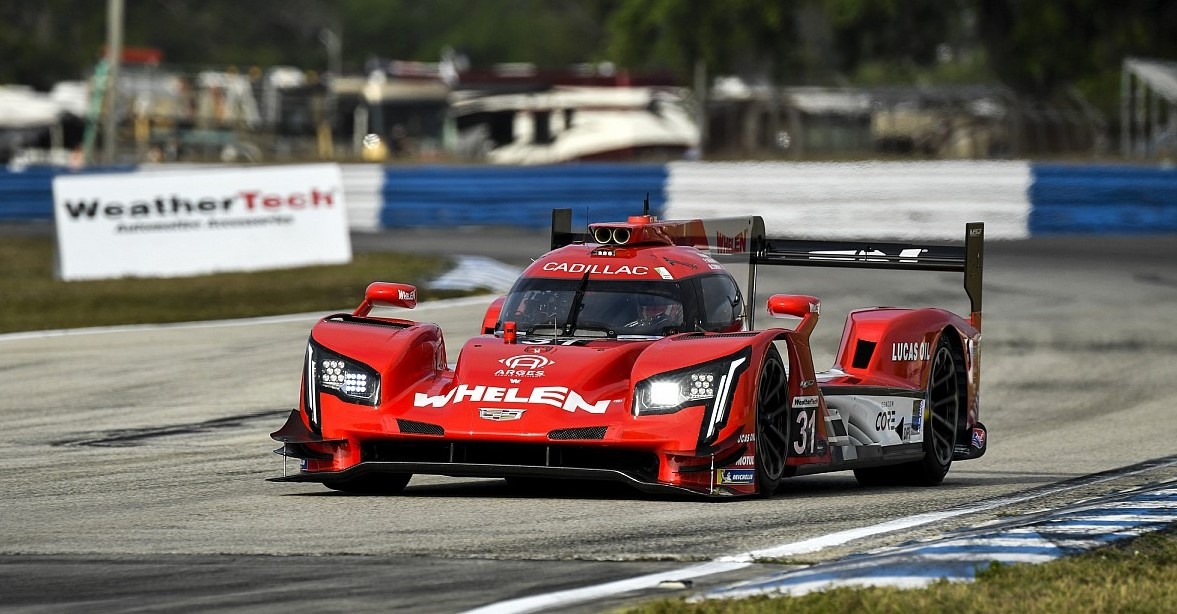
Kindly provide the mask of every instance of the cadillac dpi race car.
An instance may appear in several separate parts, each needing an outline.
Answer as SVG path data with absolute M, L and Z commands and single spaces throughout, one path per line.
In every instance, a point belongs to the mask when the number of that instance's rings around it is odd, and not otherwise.
M 546 478 L 619 481 L 645 491 L 669 491 L 715 497 L 769 495 L 789 476 L 852 469 L 860 483 L 940 484 L 953 462 L 983 456 L 988 432 L 978 419 L 983 224 L 968 223 L 963 246 L 781 240 L 766 237 L 761 217 L 714 220 L 660 221 L 646 214 L 622 222 L 590 224 L 587 233 L 572 232 L 570 210 L 553 211 L 552 250 L 529 266 L 507 295 L 490 304 L 479 335 L 467 341 L 451 368 L 438 325 L 370 314 L 373 306 L 415 307 L 415 287 L 404 284 L 373 282 L 355 313 L 326 316 L 313 327 L 305 355 L 299 406 L 272 437 L 284 445 L 275 452 L 299 460 L 299 470 L 271 480 L 285 482 L 318 482 L 338 491 L 391 494 L 404 488 L 413 474 L 504 478 L 534 485 Z M 809 338 L 821 311 L 817 296 L 775 293 L 767 299 L 767 313 L 791 325 L 755 330 L 753 305 L 757 267 L 783 265 L 962 272 L 972 314 L 966 319 L 939 308 L 866 308 L 849 313 L 834 367 L 815 372 Z M 728 269 L 737 263 L 748 270 L 745 289 Z

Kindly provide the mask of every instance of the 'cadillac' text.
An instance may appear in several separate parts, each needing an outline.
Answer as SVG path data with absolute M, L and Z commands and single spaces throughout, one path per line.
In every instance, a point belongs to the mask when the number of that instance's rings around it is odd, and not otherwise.
M 557 271 L 571 273 L 583 273 L 587 272 L 596 275 L 649 275 L 649 266 L 611 265 L 555 262 L 547 262 L 542 267 L 544 271 Z

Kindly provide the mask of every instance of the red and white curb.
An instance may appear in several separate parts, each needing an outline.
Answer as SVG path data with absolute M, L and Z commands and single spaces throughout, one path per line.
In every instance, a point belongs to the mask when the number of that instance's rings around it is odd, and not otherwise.
M 505 600 L 469 610 L 467 614 L 518 614 L 548 610 L 558 610 L 575 604 L 613 597 L 630 592 L 654 589 L 666 582 L 681 582 L 697 578 L 744 569 L 761 560 L 816 552 L 871 536 L 896 532 L 952 518 L 996 509 L 1158 469 L 1177 465 L 1177 455 L 1075 480 L 1023 494 L 999 498 L 953 509 L 910 516 L 877 524 L 728 556 L 675 570 L 622 579 L 607 583 Z M 727 587 L 733 592 L 725 594 L 723 588 L 695 598 L 718 598 L 739 596 L 736 591 L 746 591 L 742 594 L 785 593 L 778 588 L 765 586 L 763 591 L 754 592 L 755 581 Z M 834 587 L 840 579 L 823 579 L 822 588 Z M 1093 534 L 1080 533 L 1071 539 L 1094 539 Z M 761 581 L 782 580 L 787 573 L 772 576 Z M 1169 518 L 1164 514 L 1152 516 L 1153 520 Z M 1139 509 L 1131 512 L 1124 509 L 1125 514 L 1140 514 Z M 816 570 L 816 566 L 795 572 Z M 1084 520 L 1080 515 L 1072 520 Z M 995 527 L 986 531 L 998 531 Z
M 738 598 L 762 595 L 797 595 L 840 587 L 882 586 L 904 588 L 924 587 L 938 580 L 969 581 L 994 562 L 1006 564 L 1045 562 L 1158 530 L 1177 523 L 1177 483 L 1169 482 L 1130 493 L 1116 495 L 1071 508 L 1038 515 L 1033 519 L 1020 519 L 923 542 L 899 546 L 712 590 L 691 600 Z

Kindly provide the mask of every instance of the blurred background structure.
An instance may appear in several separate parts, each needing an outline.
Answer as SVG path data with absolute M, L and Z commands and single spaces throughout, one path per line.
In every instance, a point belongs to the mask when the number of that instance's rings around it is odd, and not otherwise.
M 584 160 L 762 159 L 1173 159 L 1177 144 L 1177 5 L 1170 0 L 1100 3 L 1085 0 L 806 0 L 788 3 L 771 0 L 432 0 L 256 0 L 246 4 L 225 0 L 140 0 L 121 8 L 123 1 L 45 0 L 0 5 L 0 163 L 73 165 L 160 162 L 278 162 L 311 160 L 528 164 Z M 108 32 L 119 18 L 118 41 Z M 104 51 L 120 49 L 116 63 Z

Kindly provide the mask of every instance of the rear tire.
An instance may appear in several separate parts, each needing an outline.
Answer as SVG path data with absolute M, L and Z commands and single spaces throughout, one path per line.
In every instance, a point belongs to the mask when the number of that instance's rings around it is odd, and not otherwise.
M 779 351 L 774 347 L 770 347 L 760 371 L 757 388 L 756 419 L 757 423 L 756 456 L 756 476 L 759 495 L 769 498 L 777 489 L 782 479 L 789 476 L 786 464 L 789 443 L 788 392 L 788 379 Z
M 961 396 L 958 374 L 958 359 L 950 342 L 942 335 L 933 356 L 926 400 L 929 417 L 928 424 L 924 425 L 924 459 L 917 463 L 910 463 L 907 469 L 911 483 L 924 486 L 935 486 L 942 482 L 952 463 L 957 438 L 960 430 Z
M 324 485 L 333 490 L 351 494 L 374 495 L 388 495 L 400 493 L 407 485 L 413 474 L 386 474 L 378 473 L 364 475 L 346 480 L 326 481 Z
M 891 484 L 906 484 L 922 486 L 935 486 L 941 484 L 951 465 L 959 432 L 962 401 L 958 366 L 960 361 L 951 343 L 942 335 L 932 355 L 931 369 L 925 401 L 925 411 L 928 417 L 922 422 L 924 459 L 890 467 L 878 467 L 855 470 L 855 475 L 861 485 L 868 486 Z

